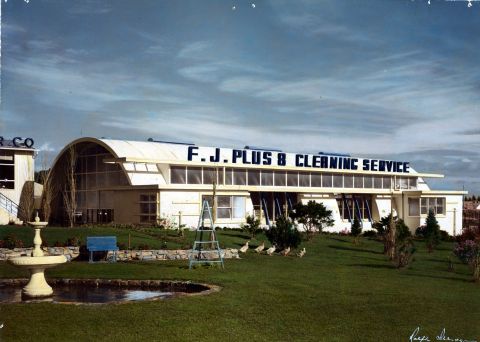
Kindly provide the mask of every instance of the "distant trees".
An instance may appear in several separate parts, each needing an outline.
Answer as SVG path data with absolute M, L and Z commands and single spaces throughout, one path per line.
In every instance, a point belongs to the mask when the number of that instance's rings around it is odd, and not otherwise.
M 328 210 L 323 204 L 314 201 L 310 201 L 305 205 L 300 202 L 294 205 L 293 209 L 289 213 L 290 218 L 297 221 L 299 223 L 303 224 L 308 240 L 313 236 L 313 233 L 322 231 L 324 227 L 332 226 L 334 222 L 332 215 L 332 211 Z

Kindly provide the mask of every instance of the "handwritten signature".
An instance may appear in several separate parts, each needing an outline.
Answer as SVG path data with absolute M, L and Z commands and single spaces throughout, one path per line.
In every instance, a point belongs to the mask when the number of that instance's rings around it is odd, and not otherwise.
M 446 330 L 444 327 L 442 331 L 441 331 L 439 335 L 435 336 L 435 339 L 431 339 L 430 336 L 420 334 L 420 327 L 417 327 L 410 336 L 409 339 L 410 342 L 422 342 L 443 341 L 464 342 L 477 342 L 477 340 L 470 340 L 462 338 L 455 337 L 451 337 L 447 335 L 446 334 Z

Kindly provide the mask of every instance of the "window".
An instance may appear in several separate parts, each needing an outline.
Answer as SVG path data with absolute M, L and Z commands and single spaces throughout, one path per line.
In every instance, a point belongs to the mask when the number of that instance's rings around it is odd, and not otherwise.
M 374 176 L 373 178 L 373 182 L 374 188 L 379 189 L 383 188 L 382 187 L 382 177 Z
M 247 183 L 246 174 L 246 170 L 244 169 L 233 169 L 233 184 L 236 185 L 246 185 Z
M 319 173 L 312 173 L 311 176 L 311 186 L 314 187 L 321 187 L 321 174 Z
M 202 184 L 202 168 L 198 167 L 188 167 L 187 172 L 187 183 L 190 184 Z
M 356 196 L 354 197 L 348 194 L 345 200 L 342 198 L 337 198 L 337 202 L 341 218 L 345 220 L 352 220 L 356 217 L 362 220 L 369 220 L 371 217 L 372 200 L 371 196 L 354 195 Z
M 286 186 L 286 172 L 284 171 L 275 171 L 274 176 L 275 187 L 276 186 Z
M 152 223 L 156 222 L 157 214 L 157 198 L 156 194 L 141 194 L 139 203 L 140 209 L 139 214 L 140 212 L 140 223 Z
M 174 184 L 186 184 L 186 168 L 184 167 L 176 166 L 172 166 L 170 170 L 171 170 L 171 183 Z
M 225 185 L 232 185 L 232 172 L 233 172 L 231 168 L 226 168 L 225 171 Z
M 353 176 L 345 175 L 344 178 L 344 187 L 347 188 L 353 188 Z
M 332 187 L 332 174 L 328 174 L 322 174 L 322 187 Z
M 408 188 L 411 189 L 416 189 L 417 187 L 417 178 L 409 178 L 408 181 Z
M 287 186 L 291 186 L 298 187 L 298 173 L 294 172 L 287 172 Z
M 216 213 L 217 219 L 243 219 L 245 216 L 245 198 L 240 196 L 217 196 L 217 209 Z M 213 203 L 212 196 L 208 195 L 202 197 L 202 201 L 207 200 L 209 204 L 210 208 L 213 208 Z M 208 215 L 204 216 L 208 218 Z
M 15 184 L 14 159 L 14 155 L 12 151 L 1 151 L 0 158 L 0 188 L 14 189 Z
M 391 189 L 391 177 L 383 177 L 383 189 Z
M 421 198 L 420 203 L 421 214 L 426 216 L 431 209 L 435 214 L 436 215 L 440 214 L 441 215 L 445 215 L 446 209 L 445 203 L 446 199 L 442 197 L 433 197 L 429 198 Z
M 203 168 L 203 184 L 212 184 L 215 182 L 217 183 L 216 177 L 217 179 L 217 173 L 215 169 L 216 168 Z
M 334 176 L 333 174 L 333 187 L 338 188 L 343 188 L 343 177 L 344 176 L 335 174 Z
M 258 170 L 249 170 L 248 173 L 248 185 L 259 186 L 260 184 L 260 171 Z
M 264 186 L 273 186 L 273 171 L 269 170 L 262 170 L 261 173 L 261 185 Z
M 304 187 L 310 187 L 310 174 L 305 172 L 300 172 L 299 175 L 299 186 Z
M 419 200 L 418 198 L 409 198 L 408 200 L 409 216 L 418 216 L 420 215 Z
M 357 188 L 363 188 L 363 176 L 361 175 L 355 175 L 354 178 L 354 187 Z
M 369 176 L 365 175 L 364 178 L 364 188 L 373 188 L 373 180 L 372 176 Z

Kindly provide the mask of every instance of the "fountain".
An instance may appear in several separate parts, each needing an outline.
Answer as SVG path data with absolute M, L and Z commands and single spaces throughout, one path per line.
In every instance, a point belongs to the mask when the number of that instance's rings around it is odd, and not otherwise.
M 34 248 L 31 256 L 27 256 L 12 258 L 7 260 L 16 267 L 27 268 L 30 272 L 30 279 L 27 285 L 22 290 L 22 296 L 29 298 L 38 298 L 51 296 L 53 294 L 53 290 L 46 281 L 44 273 L 46 268 L 50 268 L 67 261 L 66 257 L 64 255 L 52 256 L 44 256 L 44 253 L 41 249 L 42 239 L 41 241 L 40 230 L 46 226 L 47 226 L 48 222 L 41 222 L 37 212 L 34 222 L 27 222 L 30 226 L 34 227 L 35 231 L 34 244 Z

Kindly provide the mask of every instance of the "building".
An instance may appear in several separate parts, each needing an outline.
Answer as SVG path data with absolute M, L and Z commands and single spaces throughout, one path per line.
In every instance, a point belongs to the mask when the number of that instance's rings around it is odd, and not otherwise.
M 278 150 L 252 147 L 237 149 L 198 146 L 193 144 L 175 143 L 156 141 L 131 141 L 89 138 L 82 138 L 72 142 L 59 154 L 52 168 L 51 175 L 61 188 L 65 182 L 65 166 L 74 155 L 77 205 L 76 214 L 78 222 L 85 223 L 151 224 L 161 217 L 173 219 L 191 227 L 197 226 L 202 200 L 211 200 L 214 181 L 216 185 L 217 203 L 217 225 L 236 228 L 245 221 L 246 215 L 254 214 L 262 219 L 262 224 L 269 225 L 288 207 L 299 201 L 306 203 L 311 200 L 323 203 L 333 214 L 336 223 L 327 230 L 338 231 L 349 229 L 354 216 L 360 218 L 364 229 L 371 229 L 372 222 L 393 212 L 405 221 L 412 230 L 423 224 L 429 209 L 434 210 L 441 229 L 457 235 L 461 230 L 463 191 L 436 191 L 429 188 L 425 180 L 429 178 L 441 178 L 443 175 L 417 172 L 407 162 L 360 158 L 344 155 L 324 153 L 312 154 L 286 153 Z M 60 221 L 63 210 L 62 201 L 57 199 L 54 211 Z
M 7 224 L 13 222 L 20 223 L 18 218 L 23 213 L 19 210 L 21 203 L 24 207 L 34 205 L 35 198 L 30 198 L 34 195 L 34 159 L 37 151 L 33 148 L 34 141 L 30 138 L 23 139 L 19 137 L 8 140 L 0 136 L 0 224 Z M 39 197 L 39 190 L 35 196 Z

